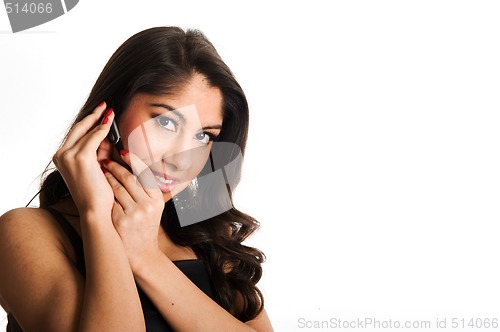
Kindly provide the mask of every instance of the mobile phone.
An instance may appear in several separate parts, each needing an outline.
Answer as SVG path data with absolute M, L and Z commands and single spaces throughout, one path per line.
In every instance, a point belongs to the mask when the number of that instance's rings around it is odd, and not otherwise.
M 115 120 L 113 119 L 110 130 L 107 136 L 108 140 L 114 145 L 117 147 L 118 151 L 119 152 L 123 150 L 124 149 L 120 134 L 119 133 L 117 124 Z

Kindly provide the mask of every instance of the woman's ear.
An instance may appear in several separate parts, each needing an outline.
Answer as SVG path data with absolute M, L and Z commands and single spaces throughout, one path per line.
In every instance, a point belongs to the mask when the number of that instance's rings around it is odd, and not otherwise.
M 106 139 L 101 142 L 97 151 L 97 160 L 100 162 L 106 159 L 111 159 L 112 154 L 114 147 L 114 145 L 107 139 Z

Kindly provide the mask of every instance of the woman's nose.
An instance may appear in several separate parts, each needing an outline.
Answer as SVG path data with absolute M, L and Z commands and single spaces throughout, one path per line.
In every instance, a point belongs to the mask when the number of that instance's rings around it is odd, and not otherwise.
M 162 159 L 166 163 L 172 165 L 175 169 L 180 171 L 189 169 L 192 164 L 191 148 L 184 146 L 177 146 L 177 148 L 172 149 L 164 154 Z
M 192 138 L 183 144 L 179 144 L 173 149 L 172 149 L 167 153 L 163 155 L 163 161 L 168 164 L 172 165 L 174 167 L 178 170 L 186 170 L 192 167 L 197 168 L 202 167 L 207 161 L 210 150 L 209 146 L 204 144 L 202 145 L 194 143 Z

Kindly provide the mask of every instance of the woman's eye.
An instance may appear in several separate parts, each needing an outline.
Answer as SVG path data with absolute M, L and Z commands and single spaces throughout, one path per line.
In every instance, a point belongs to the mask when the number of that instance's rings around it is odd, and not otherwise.
M 201 143 L 208 144 L 211 139 L 210 135 L 204 132 L 202 132 L 195 135 L 196 139 L 200 141 Z
M 159 126 L 170 131 L 176 131 L 176 125 L 174 121 L 166 117 L 161 117 L 161 116 L 156 118 L 156 122 L 157 122 Z

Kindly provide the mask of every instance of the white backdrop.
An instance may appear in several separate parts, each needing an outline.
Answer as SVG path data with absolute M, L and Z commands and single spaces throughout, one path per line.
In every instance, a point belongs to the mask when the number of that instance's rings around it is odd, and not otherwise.
M 26 204 L 36 191 L 40 175 L 110 55 L 126 38 L 143 29 L 162 24 L 201 29 L 211 39 L 244 88 L 251 105 L 251 125 L 243 179 L 236 192 L 236 206 L 261 221 L 262 227 L 248 243 L 260 247 L 268 256 L 261 285 L 266 298 L 266 306 L 276 331 L 338 330 L 339 319 L 347 321 L 354 332 L 357 322 L 369 318 L 383 326 L 409 321 L 415 327 L 429 321 L 433 330 L 454 324 L 486 324 L 487 319 L 500 318 L 499 218 L 500 182 L 499 128 L 500 118 L 500 4 L 495 1 L 257 1 L 110 1 L 82 0 L 72 11 L 56 20 L 24 32 L 12 34 L 5 11 L 0 8 L 0 100 L 1 188 L 0 213 Z M 374 331 L 375 324 L 358 327 Z M 1 329 L 6 325 L 3 311 Z

